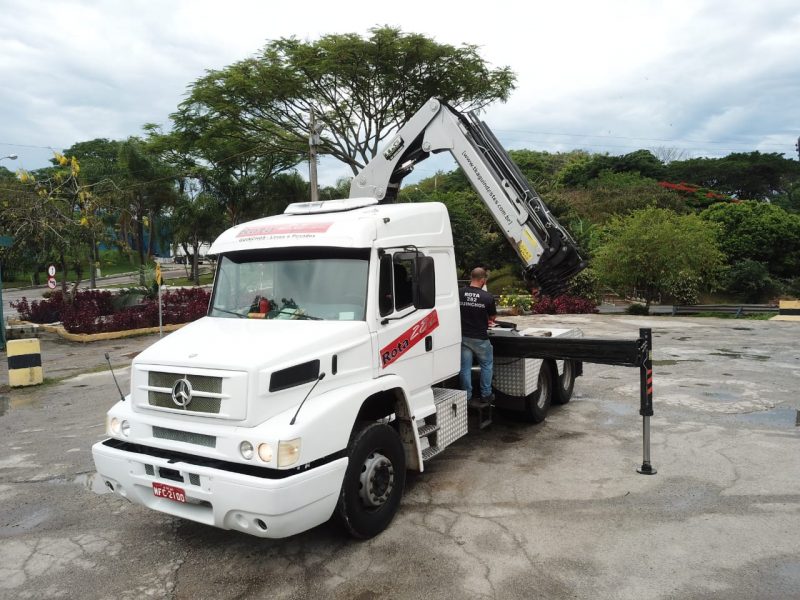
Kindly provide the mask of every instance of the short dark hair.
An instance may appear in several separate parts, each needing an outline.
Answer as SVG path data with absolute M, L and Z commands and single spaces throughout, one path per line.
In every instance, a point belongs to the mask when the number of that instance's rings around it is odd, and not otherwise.
M 481 280 L 487 278 L 487 273 L 485 269 L 481 267 L 475 267 L 471 272 L 471 280 Z

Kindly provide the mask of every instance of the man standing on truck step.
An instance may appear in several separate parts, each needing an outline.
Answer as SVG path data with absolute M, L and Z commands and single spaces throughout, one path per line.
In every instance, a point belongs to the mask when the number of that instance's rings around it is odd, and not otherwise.
M 471 280 L 469 285 L 459 290 L 462 339 L 460 379 L 461 386 L 467 393 L 469 403 L 483 405 L 492 404 L 494 400 L 492 392 L 493 360 L 493 349 L 488 337 L 489 322 L 496 314 L 494 296 L 483 289 L 487 281 L 487 271 L 481 267 L 477 267 L 471 271 Z M 477 360 L 480 367 L 480 394 L 473 397 L 471 372 L 474 356 Z

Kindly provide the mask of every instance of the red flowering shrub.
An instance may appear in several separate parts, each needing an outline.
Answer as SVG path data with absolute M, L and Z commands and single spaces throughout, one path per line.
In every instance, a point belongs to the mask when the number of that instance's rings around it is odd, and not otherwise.
M 576 314 L 597 313 L 596 303 L 590 300 L 574 296 L 564 295 L 553 297 L 544 295 L 539 297 L 533 305 L 531 310 L 533 314 Z
M 90 334 L 158 326 L 158 300 L 145 298 L 138 304 L 116 310 L 114 306 L 114 294 L 108 291 L 94 290 L 78 291 L 72 303 L 66 303 L 60 291 L 54 293 L 48 298 L 30 303 L 24 298 L 10 305 L 17 310 L 22 319 L 39 323 L 50 323 L 60 321 L 68 332 Z M 162 294 L 162 321 L 164 325 L 184 323 L 198 319 L 206 314 L 211 292 L 201 288 L 171 290 Z

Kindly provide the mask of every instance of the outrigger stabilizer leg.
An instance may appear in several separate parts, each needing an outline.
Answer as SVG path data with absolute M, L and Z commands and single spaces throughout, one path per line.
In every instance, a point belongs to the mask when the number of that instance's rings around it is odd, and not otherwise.
M 650 418 L 653 414 L 653 382 L 652 359 L 652 331 L 648 328 L 641 328 L 640 337 L 645 343 L 646 350 L 643 362 L 640 366 L 640 391 L 641 395 L 640 414 L 643 418 L 643 464 L 637 469 L 638 473 L 646 475 L 655 475 L 657 471 L 650 462 Z

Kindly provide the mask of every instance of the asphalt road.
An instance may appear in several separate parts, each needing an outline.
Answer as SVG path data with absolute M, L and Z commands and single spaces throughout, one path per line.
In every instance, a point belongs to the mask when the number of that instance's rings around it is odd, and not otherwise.
M 501 416 L 489 430 L 462 438 L 431 462 L 423 474 L 410 476 L 400 512 L 388 530 L 369 542 L 350 541 L 329 523 L 287 540 L 262 540 L 156 514 L 111 494 L 99 494 L 89 447 L 103 436 L 104 413 L 118 396 L 109 373 L 94 371 L 108 350 L 115 364 L 123 364 L 154 337 L 84 346 L 44 339 L 45 376 L 60 377 L 82 373 L 43 387 L 13 391 L 0 396 L 0 598 L 454 598 L 775 599 L 798 598 L 800 587 L 800 440 L 798 422 L 800 375 L 800 323 L 662 317 L 650 318 L 586 315 L 517 319 L 526 323 L 579 326 L 590 336 L 637 337 L 639 327 L 654 327 L 655 405 L 652 457 L 657 476 L 637 475 L 642 449 L 641 419 L 638 415 L 638 369 L 587 365 L 569 405 L 552 410 L 546 422 L 535 427 Z M 117 373 L 124 387 L 128 385 L 127 369 Z

